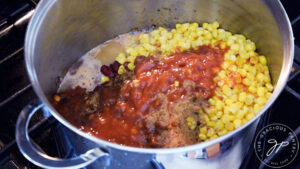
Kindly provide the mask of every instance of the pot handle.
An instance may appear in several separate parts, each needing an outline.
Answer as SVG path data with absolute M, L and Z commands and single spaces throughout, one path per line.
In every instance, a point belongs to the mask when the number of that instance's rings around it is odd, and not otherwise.
M 44 107 L 44 104 L 39 100 L 37 100 L 23 108 L 18 118 L 16 126 L 16 141 L 19 148 L 21 152 L 25 157 L 27 159 L 36 165 L 43 168 L 60 169 L 77 168 L 81 168 L 86 166 L 92 163 L 101 157 L 101 159 L 105 160 L 109 160 L 108 157 L 109 155 L 98 148 L 92 149 L 76 157 L 68 159 L 62 159 L 51 157 L 37 149 L 31 142 L 28 133 L 28 128 L 30 120 L 34 113 L 38 110 Z

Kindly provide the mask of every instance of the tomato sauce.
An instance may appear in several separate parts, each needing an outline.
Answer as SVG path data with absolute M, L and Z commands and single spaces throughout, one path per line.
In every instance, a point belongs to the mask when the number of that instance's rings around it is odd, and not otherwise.
M 198 98 L 207 99 L 213 95 L 216 85 L 213 79 L 221 68 L 224 57 L 225 50 L 204 45 L 199 47 L 197 50 L 193 50 L 181 53 L 176 53 L 160 59 L 152 57 L 138 57 L 136 60 L 136 67 L 134 71 L 134 76 L 126 80 L 119 86 L 112 86 L 102 85 L 93 92 L 99 92 L 99 105 L 96 113 L 88 115 L 83 121 L 79 114 L 85 109 L 83 97 L 74 96 L 74 93 L 78 93 L 81 89 L 74 89 L 60 93 L 61 96 L 73 101 L 64 104 L 54 103 L 54 105 L 57 109 L 65 118 L 85 131 L 91 134 L 106 140 L 120 144 L 138 147 L 151 147 L 148 143 L 147 137 L 143 120 L 145 115 L 152 111 L 155 111 L 161 104 L 159 100 L 156 96 L 163 93 L 168 99 L 168 107 L 171 108 L 174 103 L 185 100 L 192 95 Z M 196 85 L 191 89 L 187 89 L 184 85 L 186 81 L 192 81 Z M 73 107 L 77 107 L 76 111 Z M 81 123 L 77 122 L 81 119 Z M 72 106 L 75 104 L 79 106 Z

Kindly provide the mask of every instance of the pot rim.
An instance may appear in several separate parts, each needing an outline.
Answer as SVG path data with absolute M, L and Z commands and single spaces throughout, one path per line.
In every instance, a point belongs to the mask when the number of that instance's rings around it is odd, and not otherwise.
M 182 147 L 174 148 L 142 148 L 127 146 L 109 142 L 88 134 L 80 130 L 74 126 L 62 117 L 53 107 L 49 102 L 42 90 L 39 83 L 34 65 L 34 50 L 37 36 L 41 25 L 48 12 L 57 0 L 42 0 L 38 5 L 31 19 L 26 33 L 25 42 L 25 58 L 26 68 L 32 85 L 35 92 L 42 101 L 47 108 L 56 119 L 65 126 L 74 132 L 98 144 L 103 148 L 108 147 L 128 151 L 140 153 L 149 153 L 162 154 L 179 153 L 203 149 L 210 146 L 230 138 L 234 135 L 239 133 L 259 118 L 273 103 L 282 91 L 287 81 L 293 61 L 294 53 L 293 33 L 291 25 L 287 15 L 282 5 L 279 0 L 275 0 L 271 2 L 274 9 L 269 8 L 270 12 L 276 12 L 277 17 L 276 22 L 280 22 L 284 26 L 279 27 L 282 39 L 284 45 L 282 69 L 276 86 L 269 100 L 256 116 L 239 128 L 232 131 L 222 136 L 215 139 L 200 143 L 192 145 Z

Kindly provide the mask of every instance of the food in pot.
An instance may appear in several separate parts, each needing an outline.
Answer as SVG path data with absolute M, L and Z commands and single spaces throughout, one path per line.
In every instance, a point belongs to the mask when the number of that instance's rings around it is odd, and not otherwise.
M 211 24 L 205 23 L 200 27 L 195 23 L 176 24 L 176 28 L 168 29 L 160 27 L 150 31 L 135 32 L 122 35 L 95 48 L 80 59 L 69 71 L 63 80 L 58 91 L 54 96 L 52 101 L 54 106 L 63 117 L 82 130 L 108 141 L 130 146 L 164 148 L 185 146 L 201 142 L 221 136 L 241 126 L 256 115 L 271 95 L 273 89 L 265 56 L 260 55 L 256 52 L 255 43 L 238 34 L 233 35 L 229 32 L 219 28 L 219 24 L 215 22 Z

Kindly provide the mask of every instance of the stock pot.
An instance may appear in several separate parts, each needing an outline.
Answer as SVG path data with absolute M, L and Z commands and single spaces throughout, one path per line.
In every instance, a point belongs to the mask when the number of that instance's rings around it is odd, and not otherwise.
M 253 136 L 251 131 L 256 128 L 256 124 L 260 117 L 274 101 L 285 86 L 292 64 L 294 47 L 292 29 L 286 13 L 278 0 L 155 0 L 46 0 L 41 0 L 31 20 L 27 30 L 25 44 L 25 57 L 27 70 L 33 87 L 39 99 L 24 108 L 18 119 L 16 127 L 16 139 L 19 149 L 26 158 L 38 166 L 46 168 L 79 168 L 84 167 L 94 162 L 100 167 L 107 168 L 111 165 L 110 160 L 113 156 L 114 151 L 122 152 L 129 158 L 128 153 L 137 158 L 144 155 L 150 156 L 153 163 L 156 167 L 163 167 L 157 161 L 158 157 L 169 158 L 179 155 L 183 158 L 194 159 L 201 161 L 198 166 L 213 163 L 216 168 L 227 168 L 218 165 L 218 161 L 230 158 L 230 150 L 234 149 L 235 143 L 244 140 L 251 140 Z M 267 103 L 256 116 L 241 127 L 221 137 L 198 144 L 176 148 L 140 148 L 118 145 L 92 136 L 79 130 L 60 115 L 51 105 L 48 99 L 51 94 L 55 93 L 58 87 L 57 78 L 63 76 L 72 64 L 88 51 L 99 44 L 120 34 L 126 33 L 134 29 L 149 28 L 153 25 L 168 27 L 174 27 L 176 23 L 193 22 L 204 23 L 218 21 L 221 27 L 235 33 L 241 33 L 256 43 L 258 52 L 267 57 L 273 84 L 275 87 L 272 95 Z M 83 146 L 86 141 L 90 143 L 87 151 L 76 157 L 68 159 L 59 159 L 48 156 L 33 146 L 28 135 L 28 125 L 31 117 L 37 110 L 42 108 L 52 114 L 59 122 L 72 131 L 74 140 Z M 215 158 L 214 161 L 208 158 Z

